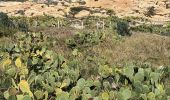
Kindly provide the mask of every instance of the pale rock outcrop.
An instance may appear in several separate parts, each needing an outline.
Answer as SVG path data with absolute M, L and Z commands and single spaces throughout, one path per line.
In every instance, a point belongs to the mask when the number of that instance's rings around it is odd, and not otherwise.
M 77 18 L 84 16 L 89 16 L 90 14 L 90 12 L 86 10 L 83 10 L 81 11 L 77 14 L 74 16 Z
M 74 16 L 76 17 L 81 17 L 90 15 L 99 16 L 108 16 L 104 10 L 102 9 L 111 9 L 115 11 L 116 15 L 120 17 L 131 16 L 138 17 L 142 17 L 146 18 L 145 14 L 144 14 L 147 10 L 148 7 L 154 7 L 156 12 L 154 16 L 148 17 L 147 18 L 154 21 L 155 20 L 156 22 L 159 18 L 159 21 L 163 21 L 168 20 L 170 21 L 170 0 L 50 0 L 53 2 L 57 2 L 56 4 L 47 6 L 46 4 L 39 4 L 32 2 L 4 2 L 0 1 L 0 12 L 4 12 L 11 16 L 29 16 L 27 17 L 42 15 L 47 14 L 51 15 L 55 17 L 63 17 L 68 14 L 69 14 L 70 10 L 71 7 L 75 7 L 84 6 L 88 8 L 94 13 L 90 13 L 90 11 L 84 10 L 80 11 L 79 13 Z M 21 11 L 21 9 L 24 13 L 24 15 L 16 12 L 20 11 Z M 80 2 L 85 2 L 85 4 L 83 5 L 80 4 Z M 38 0 L 40 1 L 47 2 L 47 0 Z

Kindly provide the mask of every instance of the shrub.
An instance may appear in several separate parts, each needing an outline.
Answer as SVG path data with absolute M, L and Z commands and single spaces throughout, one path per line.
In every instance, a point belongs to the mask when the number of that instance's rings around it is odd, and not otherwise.
M 19 30 L 23 32 L 28 32 L 29 28 L 29 22 L 27 20 L 23 19 L 22 19 L 17 22 L 18 26 L 17 25 L 18 29 Z
M 3 25 L 9 27 L 11 26 L 11 22 L 10 19 L 9 19 L 7 14 L 2 12 L 0 14 L 0 19 L 1 25 Z
M 144 25 L 142 25 L 135 27 L 132 28 L 133 31 L 137 31 L 144 32 L 148 32 L 152 33 L 153 32 L 153 28 L 151 26 L 143 24 Z
M 115 12 L 113 10 L 109 9 L 108 9 L 106 13 L 110 16 L 115 15 Z
M 11 18 L 14 24 L 16 29 L 19 31 L 24 32 L 28 32 L 28 31 L 31 25 L 32 27 L 35 25 L 31 24 L 34 22 L 30 22 L 33 20 L 29 20 L 32 18 L 22 17 L 13 17 Z
M 153 6 L 147 8 L 147 12 L 144 14 L 149 17 L 150 17 L 155 15 L 156 13 L 155 7 Z
M 16 31 L 16 30 L 13 23 L 9 18 L 7 15 L 7 14 L 0 12 L 0 36 L 8 36 L 13 35 Z
M 128 22 L 122 20 L 121 22 L 121 20 L 117 22 L 117 33 L 122 36 L 130 36 L 131 35 Z
M 88 8 L 84 7 L 71 7 L 70 10 L 70 12 L 69 12 L 73 17 L 78 13 L 83 10 L 90 10 Z
M 142 25 L 141 25 L 131 28 L 131 30 L 136 31 L 142 32 L 146 32 L 153 33 L 166 36 L 170 36 L 170 30 L 169 26 L 164 27 L 155 25 L 148 25 L 144 24 Z

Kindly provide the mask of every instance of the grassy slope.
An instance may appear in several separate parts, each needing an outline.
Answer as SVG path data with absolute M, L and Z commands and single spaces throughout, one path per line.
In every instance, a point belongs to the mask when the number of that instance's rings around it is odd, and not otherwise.
M 104 55 L 106 59 L 107 58 L 109 62 L 119 63 L 120 64 L 123 62 L 132 61 L 136 61 L 140 63 L 145 62 L 152 63 L 152 64 L 160 66 L 161 65 L 170 65 L 170 37 L 168 37 L 152 34 L 141 33 L 138 33 L 134 34 L 130 37 L 126 37 L 116 43 L 112 43 L 111 39 L 110 41 L 109 39 L 95 48 L 93 49 L 97 52 L 103 53 L 100 55 Z
M 97 45 L 87 49 L 87 50 L 84 51 L 90 51 L 95 53 L 99 58 L 103 58 L 110 63 L 120 64 L 132 61 L 139 63 L 150 63 L 157 66 L 166 65 L 170 65 L 170 37 L 163 36 L 154 34 L 144 33 L 134 33 L 132 36 L 128 37 L 123 37 L 119 39 L 117 39 L 115 35 L 110 33 L 106 37 L 102 42 Z M 68 48 L 65 42 L 65 40 L 69 38 L 70 37 L 72 37 L 75 32 L 75 30 L 69 29 L 70 30 L 64 29 L 49 29 L 47 30 L 43 30 L 43 32 L 48 33 L 50 37 L 51 36 L 57 40 L 57 44 L 53 49 L 57 52 L 63 54 L 66 58 L 70 54 L 72 50 Z M 88 55 L 86 54 L 90 52 L 82 52 L 83 56 Z
M 129 37 L 125 37 L 116 40 L 115 35 L 111 34 L 108 35 L 102 42 L 97 45 L 90 48 L 81 53 L 85 56 L 86 54 L 90 52 L 85 52 L 87 51 L 94 52 L 98 58 L 103 58 L 110 63 L 118 64 L 122 64 L 127 62 L 132 61 L 139 63 L 147 62 L 157 66 L 166 65 L 170 65 L 170 37 L 162 36 L 154 34 L 144 33 L 136 33 Z M 65 42 L 66 40 L 67 39 L 73 36 L 75 32 L 75 30 L 69 29 L 63 29 L 50 28 L 46 29 L 38 29 L 35 31 L 40 31 L 44 32 L 48 35 L 52 37 L 53 37 L 54 40 L 57 40 L 56 44 L 53 48 L 55 51 L 63 55 L 64 55 L 67 59 L 72 51 L 72 50 L 68 48 Z M 2 47 L 9 44 L 8 43 L 12 40 L 4 37 L 0 39 L 0 46 Z

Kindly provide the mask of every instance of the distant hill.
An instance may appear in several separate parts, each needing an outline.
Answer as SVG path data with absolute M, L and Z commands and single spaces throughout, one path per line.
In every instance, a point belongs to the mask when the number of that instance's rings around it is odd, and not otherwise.
M 170 19 L 170 1 L 166 0 L 34 0 L 37 2 L 32 2 L 33 0 L 32 0 L 25 2 L 19 2 L 11 1 L 5 0 L 7 1 L 0 2 L 0 11 L 12 16 L 29 16 L 27 17 L 42 15 L 48 15 L 56 17 L 67 17 L 71 15 L 72 14 L 74 14 L 74 17 L 94 16 L 101 16 L 105 17 L 109 16 L 109 10 L 113 10 L 116 15 L 120 17 L 130 16 L 147 18 L 156 21 L 169 21 Z M 77 7 L 78 8 L 73 10 L 77 10 L 80 12 L 71 12 L 71 9 L 75 7 Z

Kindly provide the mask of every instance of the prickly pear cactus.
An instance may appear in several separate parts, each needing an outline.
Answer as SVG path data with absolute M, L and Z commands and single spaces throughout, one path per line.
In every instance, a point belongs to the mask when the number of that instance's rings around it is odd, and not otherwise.
M 170 90 L 167 84 L 169 77 L 169 67 L 164 67 L 159 69 L 152 67 L 143 66 L 143 65 L 137 67 L 134 65 L 128 65 L 124 67 L 118 67 L 114 66 L 104 63 L 98 62 L 97 75 L 92 75 L 87 78 L 83 78 L 83 74 L 80 71 L 80 67 L 85 67 L 79 65 L 73 61 L 69 61 L 59 54 L 58 54 L 51 50 L 49 45 L 48 38 L 41 33 L 28 33 L 16 37 L 16 42 L 9 46 L 4 51 L 0 52 L 0 79 L 0 99 L 19 100 L 75 100 L 138 100 L 170 100 Z M 78 50 L 75 49 L 73 52 L 73 57 L 79 57 Z

